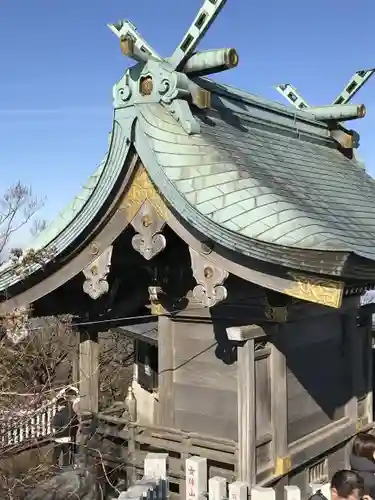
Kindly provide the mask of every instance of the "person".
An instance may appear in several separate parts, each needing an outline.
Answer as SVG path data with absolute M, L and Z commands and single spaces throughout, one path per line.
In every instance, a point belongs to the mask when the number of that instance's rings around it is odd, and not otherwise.
M 70 410 L 72 414 L 71 437 L 71 460 L 73 464 L 74 458 L 78 450 L 79 430 L 80 430 L 79 419 L 79 393 L 77 389 L 73 386 L 66 391 L 65 395 L 68 399 Z
M 354 440 L 350 460 L 351 469 L 359 474 L 364 479 L 365 493 L 375 499 L 375 436 L 367 433 L 359 433 Z
M 356 471 L 343 469 L 338 471 L 332 476 L 331 483 L 331 500 L 371 500 L 369 496 L 365 494 L 364 480 Z
M 57 411 L 53 418 L 52 425 L 55 443 L 54 447 L 52 460 L 54 465 L 58 467 L 60 460 L 60 456 L 62 455 L 63 466 L 67 466 L 71 464 L 73 460 L 74 450 L 73 448 L 74 444 L 74 438 L 78 424 L 78 419 L 72 408 L 72 406 L 66 399 L 59 399 L 57 402 Z
M 371 500 L 371 498 L 364 496 L 364 479 L 357 473 L 355 471 L 343 469 L 338 471 L 332 476 L 330 488 L 331 492 L 331 500 Z M 328 500 L 321 490 L 319 490 L 309 497 L 309 500 Z

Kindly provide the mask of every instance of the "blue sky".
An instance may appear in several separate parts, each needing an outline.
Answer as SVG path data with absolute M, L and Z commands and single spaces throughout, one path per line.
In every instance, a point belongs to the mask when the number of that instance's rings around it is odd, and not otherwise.
M 105 152 L 112 119 L 112 86 L 121 77 L 129 62 L 120 52 L 118 40 L 105 25 L 125 17 L 131 20 L 146 39 L 161 54 L 167 56 L 171 54 L 201 5 L 203 0 L 140 0 L 136 1 L 114 0 L 3 0 L 0 4 L 0 59 L 1 63 L 0 94 L 0 192 L 17 179 L 30 184 L 39 195 L 48 197 L 43 215 L 50 219 L 69 202 L 98 164 Z M 350 0 L 291 0 L 287 3 L 276 0 L 230 0 L 202 42 L 202 48 L 235 47 L 240 55 L 240 67 L 219 75 L 219 80 L 271 99 L 284 101 L 271 86 L 288 81 L 296 86 L 309 103 L 316 105 L 329 104 L 341 90 L 355 71 L 373 67 L 375 63 L 374 0 L 361 0 L 354 5 Z M 375 75 L 355 98 L 354 102 L 366 104 L 367 118 L 352 124 L 361 134 L 360 156 L 366 161 L 368 171 L 375 175 L 374 131 L 375 127 Z

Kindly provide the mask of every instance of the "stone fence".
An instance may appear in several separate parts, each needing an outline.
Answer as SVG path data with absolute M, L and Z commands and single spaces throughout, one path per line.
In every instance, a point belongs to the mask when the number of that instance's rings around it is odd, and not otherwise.
M 249 490 L 248 486 L 243 482 L 237 481 L 228 484 L 227 480 L 222 477 L 207 478 L 207 459 L 199 456 L 192 456 L 186 460 L 186 483 L 185 491 L 179 494 L 181 500 L 202 500 L 206 498 L 210 500 L 247 500 L 250 495 L 251 500 L 276 500 L 276 492 L 273 488 L 265 487 L 254 487 Z M 144 475 L 142 479 L 137 481 L 126 491 L 119 494 L 116 500 L 166 500 L 168 496 L 168 454 L 148 453 L 144 463 Z M 284 500 L 303 500 L 300 489 L 296 486 L 290 485 L 284 487 Z M 331 499 L 329 483 L 310 485 L 311 494 L 316 493 L 319 489 L 327 499 Z

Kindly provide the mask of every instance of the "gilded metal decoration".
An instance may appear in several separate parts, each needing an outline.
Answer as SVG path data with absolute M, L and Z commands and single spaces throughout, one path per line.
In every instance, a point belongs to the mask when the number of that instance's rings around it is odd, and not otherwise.
M 159 216 L 156 210 L 150 201 L 146 199 L 137 213 L 131 223 L 137 233 L 132 239 L 132 246 L 137 251 L 147 260 L 149 260 L 166 248 L 166 238 L 160 233 L 166 222 L 161 218 Z
M 29 333 L 28 326 L 30 307 L 25 306 L 21 306 L 12 310 L 12 311 L 7 313 L 1 318 L 0 323 L 2 328 L 9 339 L 16 345 L 27 337 Z
M 151 76 L 146 76 L 148 77 L 142 77 L 140 80 L 139 90 L 141 95 L 145 96 L 147 95 L 151 95 L 153 90 L 153 81 Z
M 193 249 L 189 248 L 191 260 L 193 275 L 197 283 L 193 290 L 193 297 L 200 302 L 206 307 L 212 307 L 227 298 L 227 289 L 223 284 L 230 274 L 227 271 L 217 266 L 201 255 Z
M 238 55 L 235 49 L 231 48 L 200 52 L 196 50 L 199 43 L 225 4 L 226 0 L 204 0 L 203 5 L 193 22 L 170 58 L 161 57 L 146 40 L 141 36 L 136 27 L 126 20 L 108 26 L 120 40 L 120 46 L 123 54 L 133 59 L 137 64 L 128 69 L 123 77 L 114 87 L 114 107 L 119 108 L 133 107 L 139 103 L 158 103 L 167 109 L 187 134 L 195 134 L 200 133 L 200 123 L 192 111 L 190 103 L 201 108 L 211 107 L 211 93 L 198 84 L 196 77 L 209 75 L 233 68 L 238 65 Z
M 161 287 L 157 286 L 149 286 L 148 288 L 150 303 L 151 304 L 150 308 L 151 314 L 155 315 L 159 315 L 167 313 L 166 312 L 159 299 L 159 295 L 162 291 Z
M 113 247 L 111 245 L 93 262 L 82 271 L 86 279 L 83 284 L 83 291 L 95 300 L 109 292 L 109 285 L 107 280 L 107 276 L 110 270 L 110 266 Z
M 290 456 L 287 456 L 283 457 L 276 457 L 274 471 L 274 475 L 277 476 L 281 476 L 286 474 L 290 471 L 292 467 L 292 463 L 291 458 Z
M 292 276 L 295 281 L 294 285 L 288 288 L 283 290 L 283 293 L 299 299 L 315 303 L 325 306 L 335 308 L 341 307 L 344 288 L 344 283 L 342 282 L 329 280 L 316 276 L 310 276 L 291 273 Z
M 142 164 L 137 169 L 131 182 L 128 190 L 125 194 L 121 203 L 120 207 L 125 213 L 126 219 L 130 224 L 146 200 L 152 205 L 160 219 L 167 221 L 167 215 L 168 211 L 164 202 L 148 176 L 148 174 Z

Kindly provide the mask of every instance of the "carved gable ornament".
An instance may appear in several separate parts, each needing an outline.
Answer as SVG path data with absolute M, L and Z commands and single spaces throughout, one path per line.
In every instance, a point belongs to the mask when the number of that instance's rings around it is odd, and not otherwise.
M 209 308 L 214 306 L 227 298 L 227 288 L 223 285 L 229 274 L 226 270 L 217 266 L 190 247 L 189 249 L 190 253 L 193 275 L 197 283 L 193 290 L 193 294 L 194 298 L 205 306 Z
M 109 292 L 109 285 L 107 279 L 110 269 L 113 246 L 110 246 L 88 266 L 82 271 L 86 279 L 83 284 L 83 291 L 95 300 Z
M 132 239 L 132 247 L 141 254 L 146 260 L 150 260 L 159 253 L 166 247 L 166 240 L 164 236 L 161 232 L 165 224 L 165 222 L 158 214 L 156 210 L 147 198 L 132 221 L 131 224 L 137 233 Z

